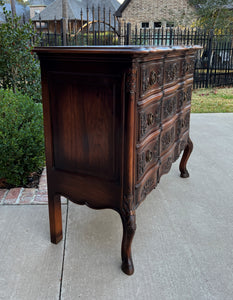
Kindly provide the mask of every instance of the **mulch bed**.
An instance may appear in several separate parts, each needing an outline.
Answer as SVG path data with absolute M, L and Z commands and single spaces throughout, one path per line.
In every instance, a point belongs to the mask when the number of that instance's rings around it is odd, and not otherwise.
M 36 172 L 31 173 L 26 184 L 26 185 L 19 186 L 15 186 L 7 183 L 5 179 L 4 178 L 0 178 L 0 189 L 9 189 L 17 187 L 32 188 L 38 188 L 39 183 L 41 175 L 43 171 L 43 167 Z

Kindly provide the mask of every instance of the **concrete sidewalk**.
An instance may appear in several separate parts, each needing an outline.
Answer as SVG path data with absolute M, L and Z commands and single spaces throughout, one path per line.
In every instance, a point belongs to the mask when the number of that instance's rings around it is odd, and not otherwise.
M 191 114 L 191 135 L 194 145 L 194 150 L 188 163 L 190 178 L 181 180 L 178 169 L 179 161 L 174 164 L 169 174 L 163 176 L 158 186 L 137 210 L 137 228 L 132 247 L 135 272 L 130 278 L 121 271 L 120 249 L 122 234 L 122 227 L 120 218 L 116 212 L 109 210 L 101 210 L 97 211 L 70 203 L 62 205 L 64 238 L 57 246 L 50 243 L 47 205 L 0 205 L 0 299 L 28 300 L 59 299 L 90 299 L 129 300 L 133 299 L 178 300 L 188 299 L 199 300 L 204 299 L 233 300 L 233 294 L 233 114 Z

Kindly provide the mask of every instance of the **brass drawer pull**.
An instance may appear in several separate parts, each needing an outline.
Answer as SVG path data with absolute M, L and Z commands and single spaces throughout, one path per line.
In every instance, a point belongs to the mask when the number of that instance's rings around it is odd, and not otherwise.
M 146 162 L 148 162 L 152 161 L 152 151 L 148 150 L 146 153 Z
M 148 115 L 147 122 L 148 126 L 152 125 L 154 121 L 154 117 L 152 113 L 149 113 Z

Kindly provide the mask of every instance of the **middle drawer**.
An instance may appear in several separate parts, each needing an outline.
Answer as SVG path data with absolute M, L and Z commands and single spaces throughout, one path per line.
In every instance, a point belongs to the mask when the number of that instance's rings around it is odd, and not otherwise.
M 136 158 L 136 181 L 139 182 L 146 172 L 154 165 L 158 162 L 159 158 L 159 152 L 160 144 L 159 146 L 160 138 L 160 134 L 161 130 L 159 129 L 152 135 L 147 139 L 146 139 L 142 145 L 138 146 L 137 145 Z
M 137 143 L 141 143 L 143 141 L 152 133 L 159 129 L 161 120 L 161 99 L 160 97 L 154 101 L 149 102 L 149 104 L 145 103 L 147 104 L 142 105 L 138 108 L 137 115 L 137 122 L 136 120 L 137 128 Z

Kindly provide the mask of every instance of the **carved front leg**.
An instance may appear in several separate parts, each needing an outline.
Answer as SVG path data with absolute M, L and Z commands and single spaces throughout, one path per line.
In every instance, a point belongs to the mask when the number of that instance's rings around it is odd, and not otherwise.
M 132 242 L 136 229 L 136 218 L 135 211 L 131 211 L 129 212 L 131 213 L 127 214 L 122 213 L 121 215 L 123 226 L 123 235 L 121 252 L 122 260 L 122 271 L 128 275 L 132 275 L 134 271 L 134 267 L 131 252 L 131 246 Z
M 188 142 L 184 150 L 184 151 L 180 164 L 179 168 L 181 173 L 180 175 L 182 178 L 186 178 L 189 177 L 189 174 L 186 168 L 187 162 L 193 149 L 193 144 L 190 138 L 188 138 Z

